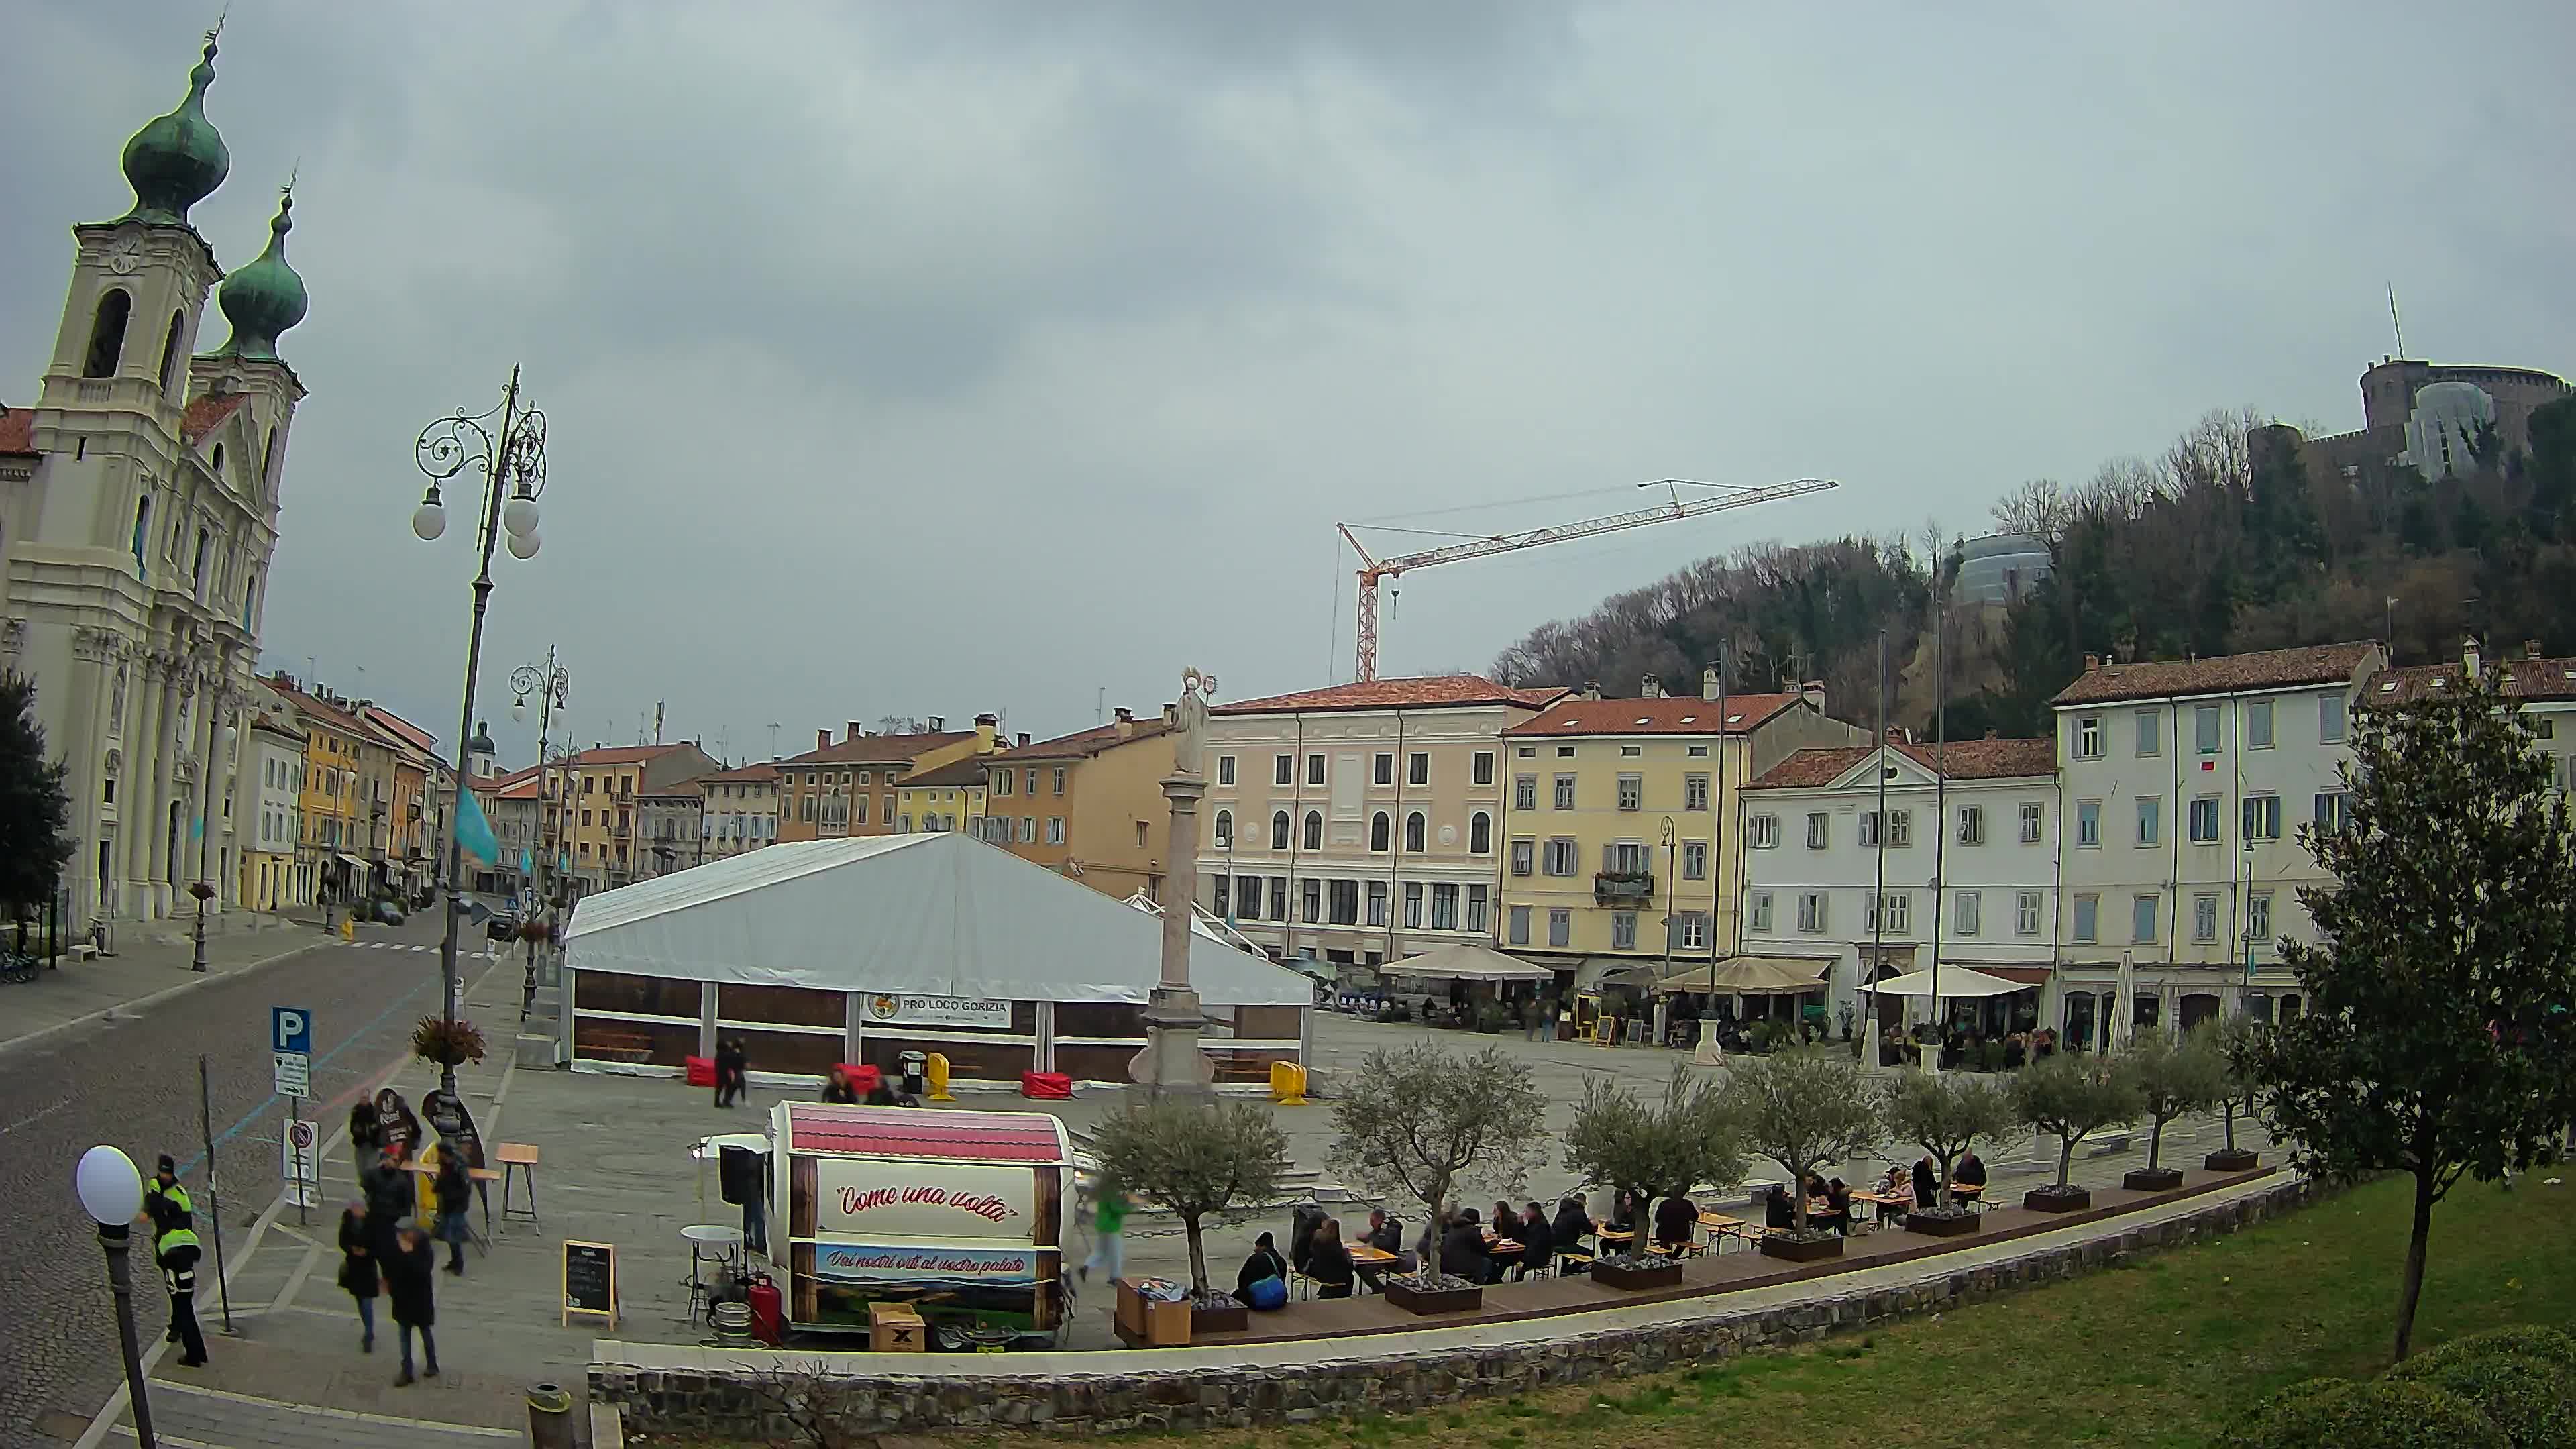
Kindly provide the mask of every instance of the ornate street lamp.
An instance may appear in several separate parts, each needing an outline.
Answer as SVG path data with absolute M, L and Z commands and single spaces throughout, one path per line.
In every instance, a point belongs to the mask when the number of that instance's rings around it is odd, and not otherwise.
M 135 1434 L 141 1449 L 153 1449 L 156 1443 L 132 1311 L 129 1259 L 132 1223 L 141 1210 L 143 1194 L 139 1172 L 129 1157 L 111 1145 L 92 1146 L 77 1162 L 74 1185 L 83 1208 L 97 1225 L 98 1238 L 106 1259 Z
M 478 573 L 472 584 L 472 611 L 457 744 L 456 799 L 448 814 L 444 864 L 445 925 L 441 951 L 443 1016 L 452 1034 L 459 1003 L 459 965 L 461 846 L 456 832 L 471 779 L 470 742 L 484 622 L 492 587 L 491 564 L 494 547 L 505 537 L 513 558 L 532 559 L 540 549 L 538 500 L 546 484 L 546 417 L 541 410 L 520 403 L 518 369 L 514 367 L 499 408 L 471 416 L 460 410 L 425 427 L 416 441 L 416 464 L 430 481 L 411 521 L 414 534 L 425 542 L 441 538 L 447 525 L 440 484 L 472 469 L 484 475 L 484 491 L 477 517 Z M 454 1063 L 442 1065 L 442 1088 L 451 1095 L 456 1091 Z
M 524 1022 L 531 1011 L 535 992 L 538 944 L 541 934 L 548 935 L 549 898 L 545 876 L 551 851 L 545 826 L 547 814 L 556 805 L 550 794 L 549 730 L 552 712 L 567 702 L 569 685 L 568 672 L 558 663 L 555 649 L 551 646 L 543 669 L 533 663 L 521 666 L 510 675 L 514 698 L 511 713 L 514 721 L 524 721 L 529 696 L 537 696 L 540 727 L 538 758 L 539 792 L 537 832 L 531 855 L 531 897 L 520 929 L 527 946 L 521 1018 Z

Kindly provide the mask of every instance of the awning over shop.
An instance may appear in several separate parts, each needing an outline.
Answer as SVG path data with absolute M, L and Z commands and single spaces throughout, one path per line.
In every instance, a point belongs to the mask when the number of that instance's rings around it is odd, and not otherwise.
M 370 867 L 366 861 L 352 854 L 342 852 L 335 858 L 357 872 L 366 873 L 370 871 Z
M 1831 962 L 1815 958 L 1738 956 L 1720 960 L 1712 967 L 1705 964 L 1679 969 L 1653 984 L 1658 993 L 1702 993 L 1751 995 L 1796 994 L 1823 989 L 1822 975 Z
M 1555 973 L 1544 965 L 1525 961 L 1474 943 L 1460 943 L 1382 965 L 1378 969 L 1381 975 L 1404 978 L 1502 982 L 1553 982 Z
M 1973 998 L 2007 994 L 2029 988 L 2022 983 L 1965 967 L 1944 966 L 1939 970 L 1938 993 L 1941 998 Z M 1880 980 L 1863 989 L 1885 994 L 1927 998 L 1934 994 L 1933 972 L 1926 969 Z
M 1944 976 L 1954 970 L 1966 969 L 2014 982 L 2025 987 L 2046 984 L 2054 974 L 2054 968 L 2049 966 L 2007 965 L 1978 962 L 1944 962 L 1943 967 Z

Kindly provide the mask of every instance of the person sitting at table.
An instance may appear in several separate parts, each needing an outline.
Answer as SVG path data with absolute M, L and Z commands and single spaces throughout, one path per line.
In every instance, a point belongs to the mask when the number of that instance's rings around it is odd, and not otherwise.
M 1391 1264 L 1356 1264 L 1359 1280 L 1373 1289 L 1379 1288 L 1382 1275 L 1391 1268 L 1397 1271 L 1410 1271 L 1420 1261 L 1402 1247 L 1403 1223 L 1380 1208 L 1372 1208 L 1361 1241 L 1364 1246 L 1392 1256 L 1396 1261 Z
M 1659 1245 L 1672 1250 L 1687 1246 L 1693 1241 L 1698 1217 L 1698 1207 L 1685 1193 L 1677 1192 L 1659 1202 L 1654 1211 L 1654 1240 Z
M 1583 1240 L 1594 1232 L 1585 1200 L 1580 1194 L 1569 1196 L 1560 1201 L 1556 1216 L 1551 1226 L 1551 1244 L 1557 1253 L 1580 1251 Z
M 2006 1038 L 2003 1065 L 2008 1070 L 2018 1070 L 2026 1064 L 2028 1050 L 2024 1033 L 2015 1032 Z
M 1912 1182 L 1905 1168 L 1900 1165 L 1891 1165 L 1875 1190 L 1883 1197 L 1897 1199 L 1901 1205 L 1910 1205 L 1913 1200 Z
M 1238 1272 L 1238 1285 L 1233 1295 L 1248 1306 L 1253 1302 L 1252 1285 L 1266 1278 L 1277 1278 L 1285 1289 L 1289 1269 L 1286 1261 L 1277 1250 L 1272 1232 L 1264 1231 L 1257 1235 L 1253 1249 Z
M 1772 1189 L 1767 1196 L 1764 1211 L 1764 1223 L 1767 1228 L 1778 1230 L 1794 1229 L 1796 1222 L 1796 1211 L 1790 1189 L 1784 1186 Z
M 1544 1275 L 1555 1249 L 1553 1230 L 1542 1206 L 1537 1200 L 1527 1202 L 1520 1220 L 1520 1229 L 1516 1236 L 1523 1245 L 1522 1260 L 1518 1266 L 1517 1277 L 1525 1278 Z
M 1926 1153 L 1912 1168 L 1913 1196 L 1916 1203 L 1927 1208 L 1939 1207 L 1943 1202 L 1942 1187 L 1936 1165 L 1930 1155 Z
M 1356 1266 L 1342 1238 L 1338 1219 L 1327 1215 L 1318 1225 L 1308 1247 L 1307 1259 L 1303 1271 L 1317 1283 L 1317 1298 L 1349 1298 L 1353 1295 L 1356 1278 Z
M 829 1104 L 856 1104 L 859 1099 L 854 1087 L 840 1067 L 834 1066 L 830 1072 L 820 1097 L 821 1102 Z
M 1842 1179 L 1836 1177 L 1827 1182 L 1824 1194 L 1827 1203 L 1826 1224 L 1845 1236 L 1849 1235 L 1853 1226 L 1851 1192 Z
M 1972 1148 L 1965 1152 L 1956 1164 L 1954 1182 L 1961 1187 L 1983 1188 L 1988 1182 L 1987 1167 Z
M 1440 1242 L 1439 1265 L 1443 1274 L 1476 1283 L 1482 1283 L 1490 1266 L 1481 1225 L 1475 1208 L 1464 1208 L 1453 1214 Z
M 1622 1190 L 1615 1195 L 1612 1212 L 1606 1224 L 1609 1228 L 1619 1231 L 1632 1231 L 1636 1227 L 1639 1214 L 1638 1207 L 1633 1195 Z

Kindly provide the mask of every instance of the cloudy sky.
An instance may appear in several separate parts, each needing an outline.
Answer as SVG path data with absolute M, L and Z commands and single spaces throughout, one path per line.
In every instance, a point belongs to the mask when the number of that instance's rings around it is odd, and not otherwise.
M 1184 664 L 1215 670 L 1228 697 L 1312 686 L 1350 670 L 1353 586 L 1336 519 L 1497 531 L 1628 508 L 1638 480 L 1840 478 L 1841 493 L 1411 576 L 1388 608 L 1387 672 L 1479 667 L 1529 627 L 1738 543 L 1941 522 L 1971 532 L 2014 482 L 2156 448 L 2211 406 L 2249 405 L 2337 430 L 2358 424 L 2357 374 L 2392 347 L 2385 286 L 2395 282 L 2414 354 L 2573 370 L 2576 9 L 2554 4 L 1844 5 L 1349 3 L 287 4 L 234 0 L 209 108 L 234 155 L 230 182 L 194 214 L 225 264 L 254 256 L 279 182 L 300 165 L 292 251 L 313 310 L 282 348 L 306 382 L 265 626 L 269 659 L 452 732 L 473 562 L 462 525 L 434 547 L 410 539 L 414 434 L 439 412 L 492 405 L 513 362 L 553 421 L 542 556 L 497 562 L 484 693 L 554 643 L 570 665 L 579 737 L 629 741 L 659 699 L 668 732 L 756 758 L 850 719 L 996 711 L 1041 736 L 1168 698 Z M 30 400 L 57 324 L 74 223 L 122 213 L 121 143 L 178 98 L 212 7 L 16 0 L 0 73 L 10 206 L 0 209 L 0 400 Z

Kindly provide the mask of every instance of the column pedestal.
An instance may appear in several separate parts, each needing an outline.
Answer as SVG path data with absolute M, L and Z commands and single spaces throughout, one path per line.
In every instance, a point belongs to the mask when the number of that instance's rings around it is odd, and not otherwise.
M 1148 1044 L 1131 1062 L 1130 1074 L 1141 1096 L 1212 1095 L 1212 1067 L 1199 1046 L 1205 1019 L 1199 998 L 1189 983 L 1188 964 L 1196 902 L 1197 805 L 1207 786 L 1194 774 L 1178 769 L 1159 783 L 1171 805 L 1161 923 L 1159 984 L 1150 995 L 1144 1014 Z

